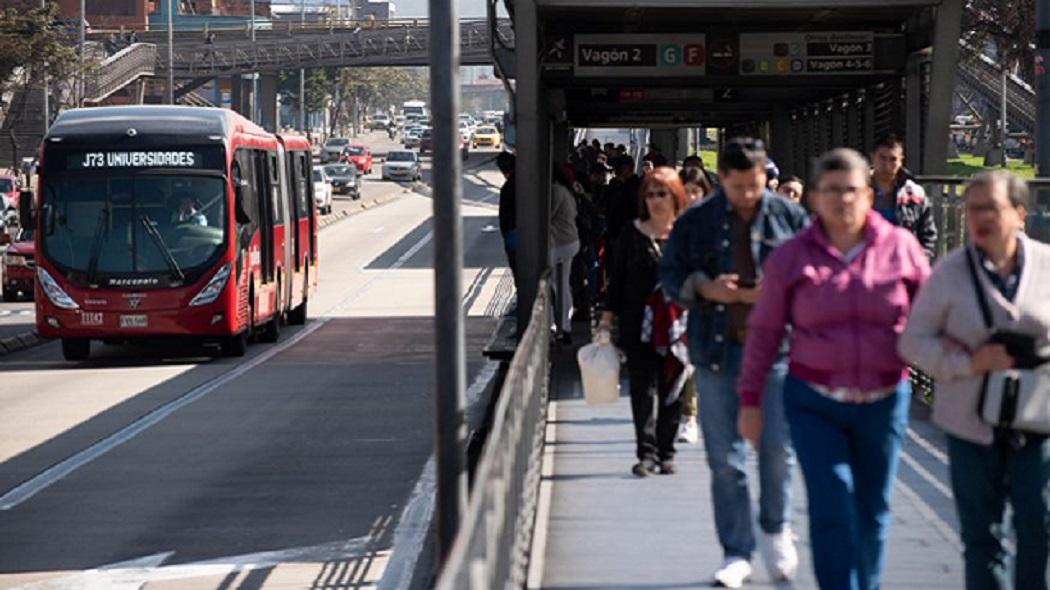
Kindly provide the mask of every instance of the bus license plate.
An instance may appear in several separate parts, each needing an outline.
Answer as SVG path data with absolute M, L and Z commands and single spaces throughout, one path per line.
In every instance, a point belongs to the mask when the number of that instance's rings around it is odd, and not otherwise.
M 146 315 L 140 314 L 134 315 L 120 315 L 120 328 L 143 328 L 148 327 L 148 319 Z

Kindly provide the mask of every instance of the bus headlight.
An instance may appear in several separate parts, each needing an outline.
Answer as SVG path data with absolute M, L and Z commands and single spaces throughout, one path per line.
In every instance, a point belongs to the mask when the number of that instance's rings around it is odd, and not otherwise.
M 37 267 L 37 276 L 40 284 L 48 297 L 54 305 L 62 309 L 71 310 L 75 310 L 79 309 L 79 305 L 73 300 L 71 296 L 62 289 L 50 274 L 42 267 Z
M 189 306 L 199 306 L 214 302 L 222 292 L 230 275 L 231 267 L 231 263 L 225 263 L 215 274 L 207 284 L 191 301 Z

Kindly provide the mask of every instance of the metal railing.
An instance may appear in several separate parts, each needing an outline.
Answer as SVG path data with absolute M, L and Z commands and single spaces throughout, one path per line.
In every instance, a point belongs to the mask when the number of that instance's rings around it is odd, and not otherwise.
M 529 323 L 511 362 L 494 414 L 492 429 L 480 460 L 467 510 L 450 554 L 436 585 L 437 590 L 489 590 L 522 588 L 525 582 L 539 490 L 541 461 L 549 390 L 549 352 L 551 308 L 547 277 L 541 280 Z
M 963 244 L 966 237 L 965 219 L 962 203 L 962 192 L 970 177 L 944 176 L 919 176 L 914 180 L 922 186 L 931 202 L 938 232 L 937 254 L 940 256 Z M 1046 202 L 1041 202 L 1038 198 L 1039 193 L 1050 189 L 1050 178 L 1027 179 L 1032 198 L 1032 202 L 1026 221 L 1026 234 L 1035 239 L 1050 243 L 1050 208 Z
M 92 75 L 85 80 L 85 102 L 99 102 L 115 92 L 141 77 L 154 75 L 154 71 L 157 60 L 157 51 L 155 45 L 147 43 L 136 43 L 125 48 L 100 62 Z
M 258 35 L 254 44 L 236 33 L 217 36 L 213 43 L 206 43 L 200 34 L 175 38 L 174 69 L 177 76 L 197 76 L 285 70 L 303 67 L 391 65 L 426 65 L 430 58 L 429 26 L 425 20 L 369 28 L 350 26 L 334 27 L 290 26 Z M 492 30 L 502 45 L 509 46 L 513 41 L 513 30 L 510 21 L 502 19 L 494 28 L 485 20 L 469 20 L 460 22 L 460 54 L 462 63 L 491 62 Z M 166 72 L 169 67 L 165 59 L 156 62 L 157 71 Z

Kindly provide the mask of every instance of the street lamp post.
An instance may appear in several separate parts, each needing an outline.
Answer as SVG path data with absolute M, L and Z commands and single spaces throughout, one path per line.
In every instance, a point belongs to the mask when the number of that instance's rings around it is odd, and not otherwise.
M 300 131 L 306 135 L 307 122 L 305 92 L 305 69 L 300 67 L 299 76 L 299 99 L 300 117 Z M 300 5 L 301 27 L 305 29 L 305 0 L 300 0 Z
M 250 104 L 251 111 L 251 115 L 250 119 L 254 122 L 259 121 L 256 112 L 259 104 L 258 97 L 258 72 L 252 71 L 252 88 Z M 250 5 L 250 36 L 252 45 L 253 59 L 253 67 L 257 65 L 256 48 L 255 44 L 256 42 L 256 19 L 255 0 L 251 0 Z
M 80 0 L 79 46 L 79 89 L 77 106 L 83 106 L 84 96 L 86 90 L 85 67 L 86 22 L 86 0 Z
M 169 105 L 175 105 L 174 86 L 174 80 L 173 45 L 174 40 L 173 29 L 173 13 L 174 15 L 173 3 L 177 0 L 166 0 L 167 8 L 168 33 L 167 38 L 168 43 L 167 52 L 168 69 L 167 100 Z
M 43 127 L 44 135 L 47 135 L 49 128 L 50 109 L 49 100 L 49 81 L 48 70 L 49 64 L 45 61 L 43 65 L 42 83 L 43 89 L 43 99 L 42 103 L 43 107 Z M 42 9 L 46 10 L 47 6 L 47 0 L 41 0 L 40 4 Z

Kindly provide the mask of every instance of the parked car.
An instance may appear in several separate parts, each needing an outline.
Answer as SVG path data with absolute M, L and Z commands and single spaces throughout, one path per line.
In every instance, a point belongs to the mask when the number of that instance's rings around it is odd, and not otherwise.
M 12 215 L 16 215 L 19 207 L 19 185 L 18 178 L 11 174 L 0 174 L 0 223 L 7 219 Z
M 419 158 L 416 152 L 407 150 L 397 150 L 388 153 L 382 168 L 382 180 L 421 181 L 421 170 Z
M 323 167 L 315 166 L 313 169 L 313 180 L 315 201 L 318 211 L 322 214 L 330 214 L 332 210 L 333 189 L 329 178 Z
M 329 178 L 331 183 L 333 192 L 337 193 L 350 195 L 355 200 L 360 198 L 360 190 L 359 179 L 356 166 L 350 164 L 342 163 L 340 164 L 329 164 L 324 167 L 324 171 Z
M 29 299 L 33 298 L 35 274 L 35 247 L 33 237 L 33 230 L 29 228 L 20 228 L 19 232 L 14 235 L 12 243 L 8 247 L 3 256 L 3 276 L 2 293 L 4 301 L 16 301 L 20 296 Z
M 322 150 L 321 159 L 322 163 L 333 162 L 339 161 L 342 157 L 344 149 L 350 144 L 350 139 L 336 137 L 330 138 L 326 141 Z
M 351 144 L 344 148 L 341 160 L 344 162 L 353 163 L 357 168 L 358 172 L 365 174 L 371 174 L 373 166 L 373 156 L 369 147 L 361 144 Z
M 422 132 L 422 130 L 418 128 L 413 128 L 405 131 L 403 138 L 403 146 L 406 148 L 418 148 L 420 145 L 420 139 Z
M 499 131 L 493 126 L 482 126 L 477 129 L 473 136 L 472 143 L 473 148 L 476 149 L 483 146 L 498 149 L 502 146 L 502 140 Z
M 369 123 L 368 128 L 371 130 L 386 130 L 390 124 L 390 119 L 388 115 L 384 114 L 376 114 Z

